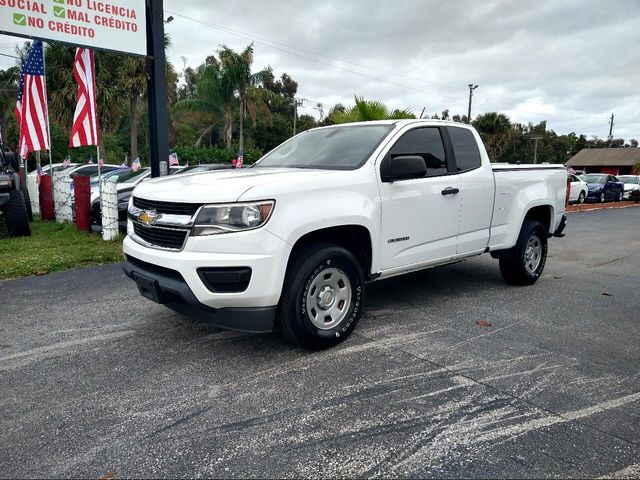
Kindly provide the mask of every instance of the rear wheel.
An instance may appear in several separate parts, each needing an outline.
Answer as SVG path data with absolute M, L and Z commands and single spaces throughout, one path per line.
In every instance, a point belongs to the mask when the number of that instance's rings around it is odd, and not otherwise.
M 579 204 L 583 204 L 585 201 L 586 196 L 584 191 L 581 191 L 579 195 L 577 203 Z
M 616 201 L 619 202 L 623 200 L 623 192 L 619 192 L 618 196 L 616 197 Z
M 506 282 L 513 285 L 530 285 L 536 282 L 540 276 L 545 266 L 547 254 L 547 233 L 541 223 L 537 221 L 527 219 L 524 223 L 515 246 L 501 254 L 499 262 L 501 273 Z
M 606 196 L 604 192 L 601 192 L 599 199 L 600 203 L 604 203 L 606 198 Z
M 8 235 L 11 237 L 30 236 L 31 234 L 27 209 L 23 192 L 20 190 L 14 190 L 10 192 L 10 198 L 6 208 L 6 219 Z
M 282 294 L 278 309 L 278 321 L 279 329 L 283 336 L 292 343 L 315 349 L 324 349 L 337 344 L 347 338 L 353 331 L 361 315 L 364 298 L 364 275 L 359 262 L 351 252 L 337 245 L 317 243 L 307 246 L 298 251 L 291 260 L 286 276 Z

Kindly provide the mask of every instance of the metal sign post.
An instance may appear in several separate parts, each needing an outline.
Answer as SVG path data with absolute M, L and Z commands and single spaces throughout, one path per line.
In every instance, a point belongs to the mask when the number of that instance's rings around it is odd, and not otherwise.
M 151 177 L 160 177 L 160 160 L 168 160 L 169 150 L 167 134 L 168 129 L 167 91 L 165 65 L 165 50 L 163 4 L 163 0 L 147 0 L 147 54 L 150 59 L 150 73 L 148 81 L 148 102 L 150 129 L 150 153 Z

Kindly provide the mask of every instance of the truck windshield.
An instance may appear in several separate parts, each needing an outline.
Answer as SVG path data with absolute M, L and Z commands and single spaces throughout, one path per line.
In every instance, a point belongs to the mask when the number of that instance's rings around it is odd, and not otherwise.
M 381 125 L 366 125 L 338 126 L 307 131 L 293 138 L 289 141 L 277 147 L 261 159 L 256 165 L 260 167 L 284 167 L 341 170 L 349 170 L 358 168 L 363 165 L 370 155 L 386 136 L 395 127 L 391 125 Z

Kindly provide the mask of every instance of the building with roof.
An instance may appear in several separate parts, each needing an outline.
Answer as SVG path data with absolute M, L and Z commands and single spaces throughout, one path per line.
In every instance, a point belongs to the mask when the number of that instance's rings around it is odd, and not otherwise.
M 604 173 L 614 175 L 632 174 L 635 165 L 640 164 L 640 148 L 592 148 L 588 149 L 583 149 L 571 158 L 565 165 L 572 168 L 577 171 L 583 170 L 587 173 Z

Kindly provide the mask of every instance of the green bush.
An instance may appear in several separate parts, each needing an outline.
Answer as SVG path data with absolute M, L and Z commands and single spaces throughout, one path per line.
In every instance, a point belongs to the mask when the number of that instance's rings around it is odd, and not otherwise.
M 189 165 L 215 163 L 229 163 L 237 157 L 238 152 L 237 148 L 228 149 L 216 147 L 175 146 L 170 150 L 177 153 L 180 165 L 185 165 L 188 161 Z M 261 149 L 247 149 L 244 154 L 244 164 L 251 164 L 258 160 L 262 155 Z

